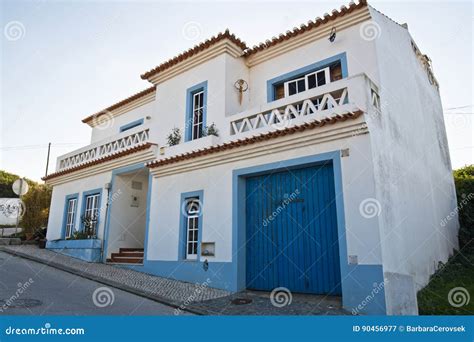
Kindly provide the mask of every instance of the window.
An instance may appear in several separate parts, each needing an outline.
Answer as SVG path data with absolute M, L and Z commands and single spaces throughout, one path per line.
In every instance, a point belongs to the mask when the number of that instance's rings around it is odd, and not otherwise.
M 207 81 L 206 81 L 187 89 L 186 106 L 185 138 L 185 141 L 189 141 L 201 138 L 204 134 L 204 129 L 206 124 L 207 98 Z
M 284 83 L 284 91 L 285 97 L 297 94 L 298 93 L 324 85 L 329 82 L 330 78 L 329 67 L 307 74 L 302 77 L 288 81 Z
M 99 218 L 100 196 L 100 192 L 96 192 L 92 193 L 88 192 L 84 196 L 83 214 L 82 218 L 83 228 L 84 232 L 90 237 L 95 237 L 97 234 L 97 227 Z
M 200 205 L 199 198 L 195 197 L 186 199 L 185 207 L 186 209 L 186 247 L 186 259 L 197 260 L 198 252 L 200 217 L 201 210 Z
M 74 232 L 74 228 L 76 215 L 77 203 L 77 197 L 66 198 L 66 204 L 65 229 L 65 233 L 64 238 L 68 239 L 72 237 Z
M 144 121 L 143 119 L 140 119 L 129 123 L 125 125 L 120 127 L 120 132 L 123 132 L 129 130 L 138 126 L 142 125 Z
M 201 138 L 203 133 L 203 122 L 204 100 L 204 91 L 200 91 L 194 94 L 193 93 L 192 112 L 192 133 L 191 140 L 193 140 Z
M 348 77 L 347 58 L 344 52 L 325 59 L 278 76 L 271 79 L 267 80 L 267 103 L 321 86 L 333 82 L 343 79 Z

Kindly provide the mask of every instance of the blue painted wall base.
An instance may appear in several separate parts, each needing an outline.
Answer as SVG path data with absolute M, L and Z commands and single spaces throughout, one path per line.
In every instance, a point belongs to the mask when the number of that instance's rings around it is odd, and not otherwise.
M 200 284 L 207 283 L 207 286 L 221 289 L 232 292 L 237 292 L 235 281 L 233 278 L 233 272 L 232 263 L 228 262 L 209 262 L 207 272 L 204 268 L 204 262 L 194 261 L 153 261 L 145 260 L 144 265 L 119 265 L 122 267 L 153 275 L 187 282 Z
M 87 239 L 85 240 L 63 240 L 47 241 L 46 248 L 58 253 L 73 257 L 79 259 L 89 262 L 101 262 L 101 248 L 102 244 L 100 239 Z

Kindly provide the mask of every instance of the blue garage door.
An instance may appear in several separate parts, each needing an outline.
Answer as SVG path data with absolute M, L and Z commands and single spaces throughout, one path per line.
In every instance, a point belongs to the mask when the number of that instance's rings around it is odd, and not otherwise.
M 285 287 L 294 292 L 337 295 L 341 294 L 339 256 L 333 167 L 329 162 L 328 164 L 273 173 L 247 178 L 246 185 L 246 274 L 247 288 L 270 291 L 277 287 Z

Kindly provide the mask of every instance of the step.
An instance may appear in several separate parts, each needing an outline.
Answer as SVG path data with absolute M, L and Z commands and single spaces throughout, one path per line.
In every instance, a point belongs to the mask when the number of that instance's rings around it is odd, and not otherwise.
M 119 253 L 126 252 L 144 252 L 144 249 L 142 248 L 120 248 L 119 251 Z
M 144 254 L 143 252 L 122 252 L 120 253 L 112 253 L 111 257 L 113 258 L 116 257 L 128 257 L 143 258 Z
M 136 258 L 118 257 L 111 257 L 113 258 L 108 258 L 107 261 L 109 263 L 113 263 L 132 264 L 142 264 L 143 262 L 143 258 Z

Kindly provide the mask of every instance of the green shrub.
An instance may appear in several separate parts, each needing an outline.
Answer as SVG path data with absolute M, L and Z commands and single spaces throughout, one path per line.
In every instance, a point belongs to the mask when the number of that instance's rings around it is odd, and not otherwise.
M 453 171 L 454 176 L 457 196 L 459 221 L 460 225 L 459 238 L 460 249 L 469 248 L 474 248 L 474 164 L 460 169 Z

